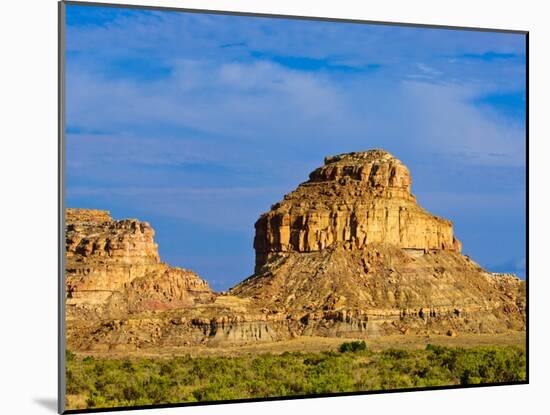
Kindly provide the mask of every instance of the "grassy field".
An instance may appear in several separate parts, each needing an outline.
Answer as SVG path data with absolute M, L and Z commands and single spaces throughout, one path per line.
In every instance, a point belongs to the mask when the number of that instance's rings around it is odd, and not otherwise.
M 116 359 L 78 356 L 67 352 L 67 408 L 74 409 L 142 405 L 282 396 L 396 389 L 451 385 L 523 381 L 526 377 L 526 358 L 524 349 L 512 346 L 489 346 L 464 348 L 429 345 L 422 350 L 389 349 L 380 351 L 372 351 L 362 345 L 347 344 L 334 351 L 311 353 L 287 352 L 280 354 L 245 355 L 228 357 L 194 357 L 190 356 Z

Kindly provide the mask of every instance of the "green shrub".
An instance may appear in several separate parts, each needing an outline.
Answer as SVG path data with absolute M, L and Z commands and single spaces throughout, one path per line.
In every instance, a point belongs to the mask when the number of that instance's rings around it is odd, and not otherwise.
M 74 353 L 67 349 L 65 353 L 65 358 L 67 363 L 68 362 L 73 361 L 75 357 L 75 355 Z
M 367 346 L 365 342 L 366 341 L 352 341 L 350 342 L 345 342 L 340 345 L 339 350 L 341 353 L 350 352 L 354 352 L 367 350 Z

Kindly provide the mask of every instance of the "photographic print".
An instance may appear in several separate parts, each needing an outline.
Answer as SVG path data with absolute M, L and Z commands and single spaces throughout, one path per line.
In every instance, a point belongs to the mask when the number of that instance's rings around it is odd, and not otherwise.
M 77 411 L 414 390 L 527 382 L 527 176 L 527 33 L 520 32 L 117 6 L 66 2 L 61 5 L 63 81 L 63 166 L 62 314 L 64 318 L 64 403 L 66 412 Z

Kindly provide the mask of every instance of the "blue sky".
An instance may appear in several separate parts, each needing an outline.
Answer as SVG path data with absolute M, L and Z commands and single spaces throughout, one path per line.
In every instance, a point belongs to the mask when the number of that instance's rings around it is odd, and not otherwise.
M 513 34 L 169 12 L 68 5 L 67 16 L 67 206 L 109 209 L 115 218 L 135 217 L 152 223 L 163 261 L 196 271 L 217 290 L 227 289 L 254 272 L 253 225 L 259 215 L 306 179 L 309 172 L 321 164 L 325 155 L 380 148 L 390 151 L 410 168 L 417 201 L 432 213 L 451 219 L 466 254 L 490 270 L 525 275 L 525 36 Z

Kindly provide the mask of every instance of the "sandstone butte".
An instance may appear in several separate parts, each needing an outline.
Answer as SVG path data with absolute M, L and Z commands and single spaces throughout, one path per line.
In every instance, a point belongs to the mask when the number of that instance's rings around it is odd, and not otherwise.
M 204 345 L 219 346 L 284 340 L 301 336 L 314 336 L 366 338 L 388 334 L 500 333 L 512 330 L 525 331 L 525 283 L 513 275 L 489 273 L 461 252 L 461 244 L 454 235 L 451 221 L 433 215 L 420 207 L 412 193 L 409 168 L 383 149 L 326 157 L 324 165 L 310 174 L 309 179 L 260 216 L 255 225 L 254 247 L 256 252 L 255 273 L 226 293 L 215 293 L 192 271 L 170 266 L 160 261 L 151 225 L 134 219 L 114 221 L 106 210 L 66 209 L 66 240 L 67 342 L 70 350 L 120 352 Z

